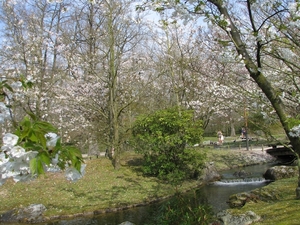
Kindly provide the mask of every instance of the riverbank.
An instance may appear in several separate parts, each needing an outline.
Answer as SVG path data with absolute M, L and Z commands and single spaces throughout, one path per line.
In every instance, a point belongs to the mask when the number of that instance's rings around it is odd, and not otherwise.
M 248 201 L 242 208 L 238 209 L 229 209 L 228 212 L 233 215 L 244 215 L 249 211 L 253 212 L 260 217 L 259 221 L 252 224 L 259 225 L 299 225 L 299 221 L 300 213 L 299 209 L 300 207 L 300 201 L 295 199 L 296 195 L 295 191 L 297 184 L 297 177 L 292 178 L 284 179 L 274 182 L 264 187 L 249 192 L 258 198 Z
M 175 195 L 176 189 L 169 184 L 161 182 L 155 178 L 143 177 L 139 169 L 140 157 L 132 153 L 128 152 L 123 158 L 122 163 L 124 166 L 118 171 L 114 170 L 109 160 L 105 158 L 97 158 L 86 161 L 87 165 L 85 177 L 75 183 L 66 181 L 62 173 L 51 173 L 26 183 L 15 183 L 10 180 L 0 188 L 0 212 L 1 214 L 9 210 L 26 206 L 33 204 L 43 204 L 47 209 L 44 214 L 46 220 L 62 219 L 75 217 L 90 216 L 97 214 L 122 210 L 132 207 L 136 207 L 160 200 Z M 224 170 L 230 168 L 268 162 L 271 158 L 263 151 L 255 149 L 250 151 L 240 150 L 206 149 L 208 162 L 212 162 L 218 170 Z M 187 181 L 177 190 L 186 191 L 197 187 L 202 184 L 198 181 Z M 203 149 L 197 149 L 203 151 Z
M 246 215 L 252 212 L 260 218 L 257 222 L 250 223 L 257 225 L 299 225 L 300 210 L 299 212 L 300 204 L 300 200 L 296 200 L 296 189 L 298 181 L 298 177 L 294 177 L 274 181 L 266 186 L 255 189 L 245 195 L 250 197 L 242 208 L 228 209 L 227 211 L 230 215 L 238 217 L 241 215 Z M 244 150 L 235 152 L 237 158 L 233 164 L 233 168 L 242 161 L 246 166 L 247 162 L 254 163 L 262 163 L 266 160 L 268 161 L 270 156 L 265 153 L 259 146 L 258 148 L 254 148 L 249 152 Z M 217 163 L 219 169 L 228 168 L 227 163 L 222 163 L 223 160 L 217 159 Z M 214 154 L 210 156 L 216 157 Z M 223 162 L 227 160 L 224 158 Z
M 251 147 L 250 151 L 245 149 L 246 148 L 227 149 L 221 148 L 215 148 L 207 150 L 207 161 L 209 162 L 213 162 L 215 167 L 218 171 L 221 171 L 239 167 L 243 167 L 251 165 L 261 164 L 273 162 L 276 160 L 273 157 L 266 153 L 265 149 L 267 149 L 264 147 Z
M 76 182 L 70 182 L 65 179 L 64 174 L 60 172 L 52 173 L 48 173 L 34 180 L 27 182 L 20 182 L 16 183 L 9 179 L 4 185 L 0 186 L 0 215 L 13 209 L 19 209 L 34 204 L 41 204 L 45 206 L 46 210 L 43 214 L 43 220 L 47 221 L 86 216 L 91 216 L 103 213 L 112 212 L 145 205 L 164 199 L 173 195 L 178 191 L 184 191 L 193 189 L 202 184 L 197 181 L 185 181 L 177 190 L 169 184 L 152 177 L 143 177 L 140 168 L 140 157 L 133 153 L 127 152 L 123 157 L 122 164 L 122 168 L 118 170 L 114 169 L 110 160 L 103 157 L 95 158 L 86 160 L 86 171 L 84 177 Z

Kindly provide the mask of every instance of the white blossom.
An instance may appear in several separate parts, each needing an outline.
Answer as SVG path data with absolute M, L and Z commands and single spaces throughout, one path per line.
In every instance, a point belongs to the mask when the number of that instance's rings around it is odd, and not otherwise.
M 27 151 L 20 146 L 16 145 L 18 141 L 19 137 L 16 135 L 10 133 L 6 133 L 3 137 L 3 146 L 1 147 L 0 158 L 0 186 L 4 183 L 6 179 L 11 178 L 16 182 L 29 180 L 33 178 L 30 169 L 30 161 L 38 155 L 38 151 Z M 82 164 L 80 173 L 74 168 L 67 168 L 66 172 L 66 176 L 68 180 L 76 181 L 81 178 L 84 174 L 86 165 Z M 53 159 L 51 159 L 52 164 L 49 166 L 44 165 L 46 171 L 56 172 L 61 171 L 57 164 L 59 161 L 59 156 L 60 152 L 58 152 Z M 55 146 L 59 136 L 54 133 L 49 133 L 44 136 L 48 139 L 47 146 Z
M 290 4 L 289 2 L 288 8 L 290 12 L 290 13 L 294 14 L 298 12 L 299 11 L 298 8 L 298 3 L 296 2 L 291 2 Z
M 53 165 L 57 165 L 57 164 L 59 160 L 59 154 L 57 154 L 56 153 L 55 158 L 53 158 L 51 162 L 52 162 Z
M 293 127 L 289 133 L 290 136 L 293 137 L 300 137 L 300 124 L 298 125 Z
M 26 152 L 25 149 L 20 146 L 14 146 L 9 153 L 11 157 L 16 158 L 21 158 L 25 153 Z
M 3 145 L 14 146 L 17 144 L 19 137 L 16 135 L 10 133 L 6 133 L 3 137 Z
M 60 138 L 57 134 L 53 133 L 48 133 L 44 136 L 47 138 L 46 146 L 51 149 L 51 148 L 55 147 L 58 140 Z
M 4 121 L 10 117 L 10 115 L 9 110 L 3 102 L 0 102 L 0 124 L 3 123 L 4 123 Z
M 9 159 L 4 152 L 0 152 L 0 173 L 1 171 L 1 165 L 2 165 L 8 162 L 9 160 Z
M 36 151 L 28 151 L 24 153 L 23 154 L 20 158 L 20 160 L 21 160 L 29 164 L 31 159 L 35 158 L 37 156 L 38 152 Z
M 22 83 L 19 81 L 15 82 L 10 85 L 15 91 L 20 91 L 22 87 Z
M 83 174 L 84 176 L 86 164 L 82 164 L 81 167 L 81 168 L 80 172 L 76 170 L 77 169 L 71 167 L 67 168 L 66 173 L 65 171 L 65 176 L 67 180 L 73 181 L 77 181 L 78 179 L 82 178 Z

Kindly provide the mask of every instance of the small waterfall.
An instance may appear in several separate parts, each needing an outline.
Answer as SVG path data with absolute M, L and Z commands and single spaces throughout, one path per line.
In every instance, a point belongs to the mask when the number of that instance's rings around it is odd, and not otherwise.
M 237 185 L 254 184 L 262 184 L 260 183 L 270 182 L 261 177 L 262 178 L 246 178 L 230 179 L 226 179 L 218 181 L 213 183 L 213 185 Z

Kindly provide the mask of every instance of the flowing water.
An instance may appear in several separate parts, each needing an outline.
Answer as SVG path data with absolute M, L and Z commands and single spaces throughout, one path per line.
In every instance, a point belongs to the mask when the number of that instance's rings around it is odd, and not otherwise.
M 228 208 L 227 202 L 230 195 L 242 192 L 246 192 L 266 185 L 271 181 L 266 181 L 263 177 L 263 175 L 266 171 L 272 165 L 269 164 L 257 165 L 240 168 L 238 169 L 228 170 L 222 173 L 223 180 L 209 184 L 200 188 L 199 190 L 202 194 L 205 199 L 206 196 L 207 201 L 212 207 L 215 213 Z M 245 178 L 235 176 L 234 173 L 241 170 L 245 171 L 249 175 Z
M 204 204 L 207 204 L 212 207 L 213 212 L 215 213 L 228 208 L 226 201 L 228 201 L 230 195 L 255 189 L 267 185 L 269 182 L 263 179 L 263 173 L 272 165 L 268 164 L 256 165 L 226 171 L 222 173 L 223 180 L 203 186 L 196 191 L 197 200 Z M 129 221 L 137 225 L 153 224 L 154 218 L 158 215 L 162 202 L 154 204 L 151 204 L 147 206 L 139 207 L 118 212 L 99 215 L 92 218 L 80 218 L 73 220 L 62 220 L 57 222 L 49 223 L 47 225 L 90 225 L 94 224 L 101 225 L 117 225 L 125 221 Z M 233 174 L 242 170 L 247 175 L 245 178 L 239 177 Z M 185 195 L 188 197 L 192 195 L 190 192 Z

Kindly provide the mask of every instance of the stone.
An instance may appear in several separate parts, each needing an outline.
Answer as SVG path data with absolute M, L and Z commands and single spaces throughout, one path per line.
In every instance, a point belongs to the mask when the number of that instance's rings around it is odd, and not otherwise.
M 207 183 L 217 181 L 221 179 L 221 175 L 220 175 L 215 167 L 213 162 L 208 162 L 210 163 L 206 163 L 202 173 L 202 177 L 201 175 L 200 180 L 203 180 L 204 183 Z
M 42 222 L 44 221 L 44 217 L 43 214 L 46 209 L 46 207 L 42 204 L 32 204 L 27 207 L 23 208 L 19 208 L 11 210 L 5 213 L 0 216 L 0 222 L 18 222 L 35 223 Z
M 297 166 L 275 166 L 268 169 L 263 176 L 266 180 L 273 180 L 273 181 L 282 179 L 286 178 L 289 178 L 297 176 L 299 172 Z
M 205 141 L 203 141 L 203 145 L 205 146 L 206 145 L 210 145 L 211 143 L 211 141 L 209 140 Z
M 252 211 L 248 211 L 244 214 L 234 215 L 231 214 L 226 210 L 217 214 L 217 216 L 218 220 L 222 222 L 222 224 L 227 225 L 249 225 L 260 220 L 262 218 L 253 212 Z
M 259 196 L 253 193 L 249 192 L 241 192 L 243 193 L 234 194 L 230 196 L 228 202 L 227 202 L 231 209 L 232 208 L 242 208 L 246 203 L 250 201 L 255 202 L 260 198 Z
M 241 171 L 237 171 L 232 174 L 236 177 L 242 178 L 246 178 L 252 175 L 250 174 L 252 173 L 247 172 L 244 170 L 239 170 Z

